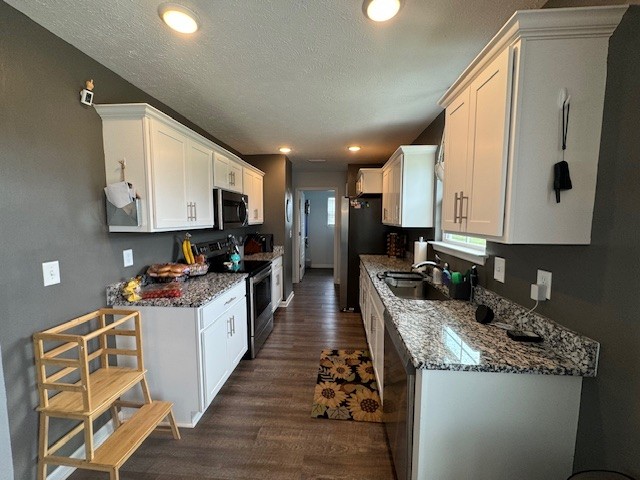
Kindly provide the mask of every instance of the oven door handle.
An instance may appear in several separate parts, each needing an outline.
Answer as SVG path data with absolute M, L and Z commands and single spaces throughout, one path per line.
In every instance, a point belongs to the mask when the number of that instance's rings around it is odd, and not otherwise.
M 272 271 L 272 269 L 270 265 L 269 267 L 260 272 L 255 276 L 251 277 L 251 281 L 252 285 L 258 283 L 267 277 L 271 275 Z

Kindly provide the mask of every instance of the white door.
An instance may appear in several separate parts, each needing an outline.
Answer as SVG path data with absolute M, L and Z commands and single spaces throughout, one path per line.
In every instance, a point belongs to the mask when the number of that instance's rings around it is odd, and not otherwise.
M 191 222 L 194 227 L 213 227 L 213 221 L 212 171 L 212 164 L 213 150 L 193 140 L 189 142 L 188 158 L 189 180 L 188 199 L 191 204 Z
M 470 85 L 470 124 L 469 161 L 467 169 L 467 185 L 462 209 L 466 218 L 466 232 L 496 236 L 501 236 L 503 232 L 503 223 L 505 199 L 509 120 L 511 91 L 512 53 L 508 48 L 487 67 L 477 79 Z
M 229 369 L 232 371 L 242 358 L 248 348 L 247 315 L 246 303 L 243 296 L 243 300 L 239 301 L 224 314 L 225 321 L 228 322 L 228 333 L 227 352 L 229 363 Z
M 300 222 L 299 239 L 299 280 L 301 281 L 303 278 L 305 273 L 306 249 L 306 218 L 304 204 L 305 206 L 306 197 L 304 192 L 300 192 L 298 209 L 299 213 Z
M 456 98 L 446 110 L 445 117 L 445 149 L 444 153 L 445 161 L 444 187 L 442 205 L 442 230 L 447 231 L 461 231 L 460 208 L 460 196 L 466 186 L 469 127 L 469 90 L 467 89 Z
M 152 149 L 151 153 L 152 163 L 152 177 L 154 197 L 153 203 L 154 209 L 154 223 L 156 228 L 187 227 L 190 208 L 187 193 L 188 172 L 187 161 L 187 138 L 170 127 L 158 122 L 152 122 Z
M 227 376 L 228 361 L 227 354 L 227 337 L 229 336 L 231 327 L 227 316 L 224 315 L 218 318 L 201 333 L 202 352 L 203 358 L 205 405 L 209 405 L 224 383 Z

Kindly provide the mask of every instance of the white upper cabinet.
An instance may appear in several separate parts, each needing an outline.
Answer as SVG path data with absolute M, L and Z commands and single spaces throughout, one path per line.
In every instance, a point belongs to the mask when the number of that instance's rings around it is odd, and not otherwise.
M 382 168 L 382 223 L 390 225 L 413 228 L 428 228 L 433 226 L 434 174 L 436 146 L 412 145 L 399 147 L 389 160 Z
M 263 195 L 263 173 L 257 170 L 251 169 L 244 167 L 243 170 L 243 193 L 248 196 L 248 205 L 249 225 L 261 224 L 264 222 Z
M 107 184 L 120 182 L 123 178 L 133 185 L 140 198 L 138 215 L 139 225 L 108 225 L 111 232 L 149 232 L 181 230 L 213 227 L 213 194 L 215 157 L 224 159 L 225 177 L 235 185 L 226 185 L 227 189 L 242 191 L 242 171 L 244 162 L 212 142 L 177 122 L 167 115 L 146 104 L 114 104 L 110 105 L 94 105 L 102 119 L 106 180 Z M 255 168 L 255 173 L 265 175 Z
M 443 231 L 467 233 L 503 243 L 526 244 L 590 244 L 604 98 L 608 39 L 626 10 L 626 6 L 518 11 L 513 16 L 464 72 L 438 103 L 445 108 L 445 172 L 442 219 Z M 554 164 L 562 160 L 562 99 L 570 95 L 570 112 L 564 160 L 568 161 L 573 188 L 561 192 L 561 202 L 557 204 L 553 184 Z
M 214 174 L 213 181 L 215 187 L 240 193 L 243 193 L 243 179 L 242 166 L 227 156 L 220 153 L 216 152 L 214 156 Z
M 356 183 L 356 193 L 358 196 L 368 194 L 382 194 L 382 168 L 361 168 L 358 172 Z

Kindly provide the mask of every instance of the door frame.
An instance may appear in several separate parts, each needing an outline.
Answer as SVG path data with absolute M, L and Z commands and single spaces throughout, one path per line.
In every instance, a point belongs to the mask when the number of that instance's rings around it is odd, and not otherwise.
M 295 188 L 294 201 L 294 231 L 292 272 L 293 283 L 300 283 L 299 272 L 299 260 L 301 232 L 300 211 L 299 205 L 300 193 L 304 191 L 333 191 L 336 199 L 335 204 L 334 244 L 333 261 L 333 272 L 334 284 L 340 284 L 340 230 L 341 222 L 339 194 L 339 187 L 334 185 L 333 186 L 311 187 L 299 187 Z

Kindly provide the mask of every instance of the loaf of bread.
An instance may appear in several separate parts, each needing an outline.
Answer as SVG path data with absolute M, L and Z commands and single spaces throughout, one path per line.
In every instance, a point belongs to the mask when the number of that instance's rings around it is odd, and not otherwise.
M 149 267 L 147 271 L 147 274 L 152 277 L 164 277 L 162 278 L 171 277 L 179 277 L 187 274 L 189 270 L 189 266 L 184 264 L 172 263 L 167 263 L 165 264 L 154 264 Z

